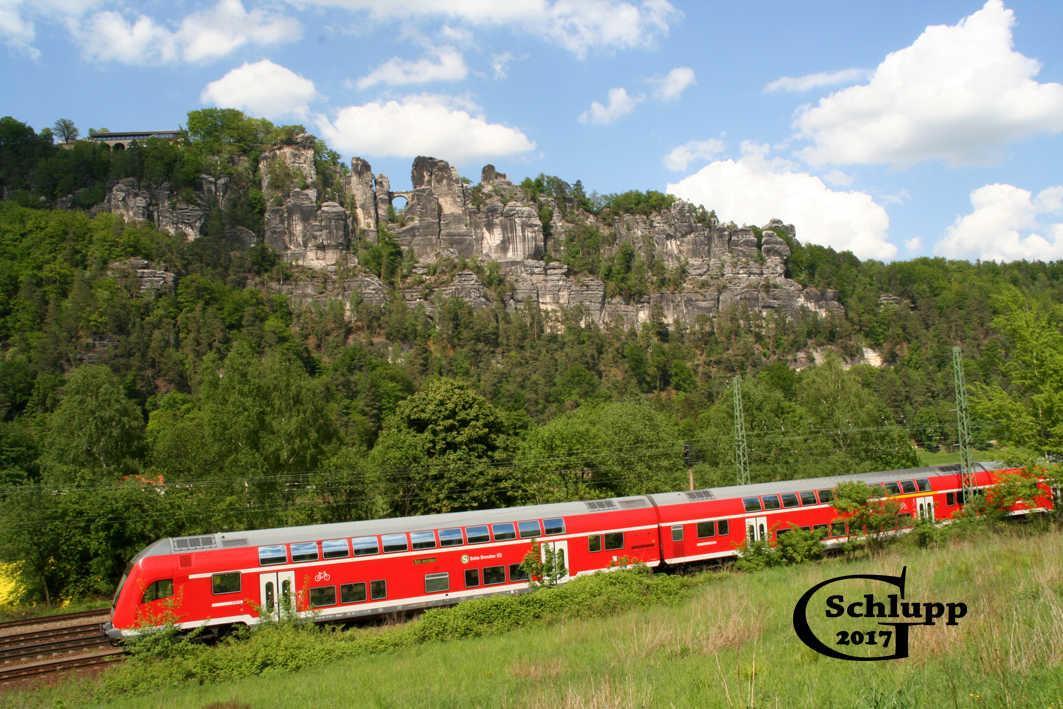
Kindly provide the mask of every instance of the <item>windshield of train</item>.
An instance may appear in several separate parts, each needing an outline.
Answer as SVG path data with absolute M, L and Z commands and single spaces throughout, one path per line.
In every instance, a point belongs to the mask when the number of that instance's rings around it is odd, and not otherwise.
M 115 608 L 123 586 L 134 563 L 130 562 L 127 565 L 116 588 L 112 601 L 112 610 Z

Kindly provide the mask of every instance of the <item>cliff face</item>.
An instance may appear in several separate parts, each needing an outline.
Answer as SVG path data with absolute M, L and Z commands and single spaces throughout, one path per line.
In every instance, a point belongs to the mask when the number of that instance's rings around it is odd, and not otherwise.
M 465 185 L 454 168 L 439 159 L 420 157 L 413 162 L 410 192 L 393 192 L 385 175 L 374 178 L 367 162 L 356 158 L 352 167 L 349 191 L 354 197 L 354 227 L 361 238 L 373 240 L 385 226 L 404 249 L 411 250 L 420 264 L 444 257 L 496 261 L 512 286 L 505 305 L 515 308 L 531 304 L 550 312 L 579 306 L 586 321 L 634 325 L 658 316 L 667 322 L 692 321 L 701 316 L 712 317 L 730 305 L 794 315 L 804 309 L 823 315 L 843 311 L 834 294 L 806 289 L 783 275 L 790 249 L 775 230 L 786 228 L 780 221 L 768 224 L 758 237 L 754 229 L 723 227 L 692 204 L 681 201 L 649 215 L 622 214 L 607 221 L 589 213 L 561 215 L 561 210 L 543 200 L 537 206 L 491 164 L 483 168 L 479 186 Z M 591 225 L 607 237 L 606 257 L 626 243 L 673 269 L 683 268 L 684 280 L 675 292 L 658 292 L 636 299 L 608 298 L 606 284 L 594 275 L 572 273 L 564 264 L 546 258 L 556 254 L 567 233 L 579 224 Z M 477 306 L 489 301 L 489 294 L 472 271 L 462 271 L 447 286 L 432 286 L 431 294 L 457 296 Z M 429 289 L 413 287 L 403 291 L 407 302 L 429 304 Z M 389 207 L 400 197 L 407 200 L 407 208 L 389 221 Z M 546 205 L 551 216 L 545 230 L 540 218 L 540 206 Z
M 225 180 L 215 180 L 208 176 L 201 176 L 196 200 L 190 203 L 182 201 L 165 185 L 152 189 L 141 188 L 135 179 L 130 178 L 121 180 L 112 187 L 103 206 L 107 210 L 121 215 L 126 221 L 147 222 L 159 229 L 174 234 L 182 234 L 190 240 L 198 237 L 204 224 L 208 210 L 205 204 L 208 199 L 224 199 L 227 185 Z
M 317 181 L 314 138 L 305 134 L 296 138 L 293 144 L 280 146 L 264 153 L 259 159 L 259 172 L 263 197 L 266 207 L 264 222 L 264 242 L 291 262 L 317 269 L 326 268 L 343 260 L 350 249 L 348 212 L 335 201 L 318 202 Z
M 424 278 L 425 265 L 445 258 L 496 262 L 508 285 L 503 305 L 512 309 L 532 305 L 549 312 L 578 307 L 585 322 L 634 325 L 657 317 L 667 322 L 691 322 L 702 316 L 711 318 L 731 306 L 792 316 L 804 310 L 822 314 L 843 311 L 834 294 L 803 287 L 784 276 L 789 247 L 776 232 L 791 228 L 774 221 L 760 230 L 721 225 L 697 206 L 679 200 L 650 214 L 595 214 L 572 208 L 563 211 L 547 196 L 534 201 L 491 165 L 484 167 L 479 185 L 468 185 L 451 165 L 437 158 L 419 157 L 413 161 L 410 191 L 392 191 L 387 175 L 374 175 L 369 162 L 356 157 L 342 183 L 340 201 L 319 201 L 313 136 L 303 136 L 263 153 L 258 165 L 265 210 L 262 239 L 286 260 L 323 273 L 318 285 L 289 285 L 282 288 L 298 302 L 332 299 L 384 302 L 390 291 L 372 275 L 339 277 L 354 265 L 358 242 L 376 242 L 385 229 L 420 265 L 397 297 L 431 309 L 434 297 L 460 297 L 475 306 L 487 306 L 494 297 L 472 270 L 459 271 L 446 282 Z M 594 275 L 573 272 L 557 259 L 568 235 L 589 227 L 602 235 L 601 258 L 609 258 L 625 245 L 680 276 L 670 289 L 639 297 L 609 297 L 607 284 Z M 166 189 L 144 190 L 128 179 L 114 185 L 106 207 L 130 220 L 149 221 L 161 229 L 195 238 L 200 233 L 209 204 L 227 200 L 225 181 L 202 177 L 198 204 L 183 204 Z M 401 198 L 407 205 L 396 210 Z

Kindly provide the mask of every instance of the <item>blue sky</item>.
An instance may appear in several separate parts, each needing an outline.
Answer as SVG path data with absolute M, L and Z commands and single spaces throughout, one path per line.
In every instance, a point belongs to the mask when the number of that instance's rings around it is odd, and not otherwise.
M 65 116 L 80 126 L 123 130 L 171 128 L 183 123 L 186 111 L 207 105 L 233 106 L 278 122 L 300 122 L 343 154 L 364 156 L 396 186 L 408 185 L 411 157 L 423 153 L 449 160 L 474 181 L 487 161 L 517 180 L 545 171 L 606 194 L 629 189 L 666 189 L 716 210 L 723 220 L 761 224 L 774 216 L 797 225 L 799 239 L 851 250 L 863 258 L 901 259 L 922 255 L 998 260 L 1063 258 L 1063 55 L 1058 39 L 1063 10 L 1059 2 L 718 3 L 653 0 L 453 0 L 449 2 L 370 0 L 208 0 L 134 3 L 103 0 L 0 0 L 0 56 L 4 64 L 3 111 L 40 129 Z

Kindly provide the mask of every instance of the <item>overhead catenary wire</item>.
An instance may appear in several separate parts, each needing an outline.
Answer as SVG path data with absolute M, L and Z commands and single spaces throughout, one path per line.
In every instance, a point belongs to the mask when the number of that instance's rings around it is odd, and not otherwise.
M 323 493 L 336 482 L 326 480 L 315 483 L 310 480 L 314 472 L 268 474 L 256 477 L 185 481 L 167 484 L 166 490 L 178 494 L 208 491 L 212 488 L 239 491 L 258 485 L 276 483 L 283 493 L 295 495 L 311 492 Z M 246 518 L 271 514 L 290 515 L 305 511 L 315 511 L 358 507 L 349 500 L 328 500 L 319 498 L 313 500 L 291 499 L 280 502 L 264 500 L 240 502 L 232 508 L 233 516 Z M 677 454 L 677 472 L 681 465 L 682 445 L 704 441 L 706 436 L 655 448 L 648 448 L 636 444 L 607 451 L 589 448 L 570 452 L 569 456 L 543 456 L 562 468 L 556 472 L 577 472 L 564 465 L 594 463 L 596 458 L 608 457 L 615 460 L 629 449 L 637 449 L 651 458 L 670 452 Z M 776 438 L 803 440 L 821 435 L 907 430 L 904 426 L 893 424 L 884 426 L 840 429 L 819 429 L 817 433 L 783 436 L 784 430 L 751 437 L 755 440 Z M 178 521 L 203 523 L 203 513 L 197 510 L 143 509 L 139 513 L 145 518 L 171 522 Z M 588 482 L 591 491 L 596 486 L 605 487 L 609 484 L 630 481 L 624 473 L 597 470 Z M 119 481 L 89 483 L 52 489 L 52 493 L 57 495 L 113 488 Z M 394 471 L 388 478 L 391 483 L 423 480 L 423 473 L 407 469 Z M 529 461 L 509 461 L 486 461 L 483 466 L 503 470 L 515 470 L 526 467 Z M 90 523 L 122 520 L 120 513 L 101 513 L 94 515 L 82 515 L 82 522 Z M 453 494 L 474 492 L 480 486 L 474 485 L 448 485 L 448 492 Z M 56 519 L 62 517 L 61 511 L 53 510 Z M 30 530 L 41 525 L 27 525 L 24 529 Z M 324 521 L 319 519 L 306 519 L 307 523 Z M 292 487 L 292 482 L 302 483 Z
M 671 452 L 675 454 L 675 463 L 681 466 L 683 445 L 695 446 L 707 442 L 723 442 L 725 437 L 702 436 L 675 441 L 664 446 L 648 447 L 640 443 L 631 443 L 606 449 L 596 448 L 570 449 L 567 454 L 545 453 L 539 456 L 512 457 L 502 461 L 480 460 L 477 465 L 486 468 L 505 469 L 534 468 L 546 462 L 557 465 L 599 462 L 603 459 L 614 459 L 631 451 L 637 451 L 655 456 Z M 179 479 L 167 484 L 187 488 L 227 487 L 235 484 L 255 484 L 272 481 L 303 480 L 323 473 L 319 470 L 282 473 L 269 473 L 253 476 L 237 475 L 220 478 L 184 480 Z M 747 436 L 754 441 L 784 441 L 809 440 L 828 436 L 889 431 L 912 431 L 896 423 L 882 426 L 836 429 L 812 429 L 807 432 L 789 433 L 781 429 L 776 432 L 764 432 Z M 110 488 L 120 480 L 107 481 L 90 481 L 64 485 L 52 489 L 65 492 Z M 420 479 L 423 475 L 410 469 L 393 470 L 389 471 L 388 480 Z M 0 491 L 18 489 L 18 483 L 0 487 Z M 145 474 L 149 479 L 153 471 L 148 470 Z M 132 474 L 125 477 L 136 477 Z

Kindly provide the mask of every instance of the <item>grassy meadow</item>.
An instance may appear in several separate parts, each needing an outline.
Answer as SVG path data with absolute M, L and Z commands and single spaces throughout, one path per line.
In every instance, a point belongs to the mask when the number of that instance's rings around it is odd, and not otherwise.
M 477 608 L 474 602 L 399 626 L 336 632 L 289 629 L 214 648 L 194 650 L 195 663 L 211 662 L 228 669 L 210 675 L 175 677 L 173 660 L 137 660 L 96 680 L 74 680 L 32 692 L 0 695 L 0 704 L 82 706 L 88 702 L 121 707 L 425 706 L 438 707 L 490 706 L 631 707 L 635 706 L 766 707 L 1063 707 L 1063 533 L 1014 526 L 999 534 L 982 534 L 925 550 L 903 543 L 872 560 L 836 559 L 751 573 L 713 571 L 659 582 L 661 575 L 613 583 L 637 609 L 626 610 L 584 597 L 597 591 L 590 583 L 575 592 L 572 616 L 547 608 L 532 621 L 506 619 L 506 603 Z M 883 662 L 848 662 L 822 657 L 800 643 L 790 626 L 793 607 L 800 594 L 817 582 L 836 576 L 857 573 L 898 574 L 904 565 L 908 570 L 908 600 L 966 601 L 970 613 L 955 627 L 914 628 L 909 659 Z M 350 647 L 349 655 L 336 660 L 336 646 Z M 644 583 L 654 584 L 647 596 L 636 589 Z

